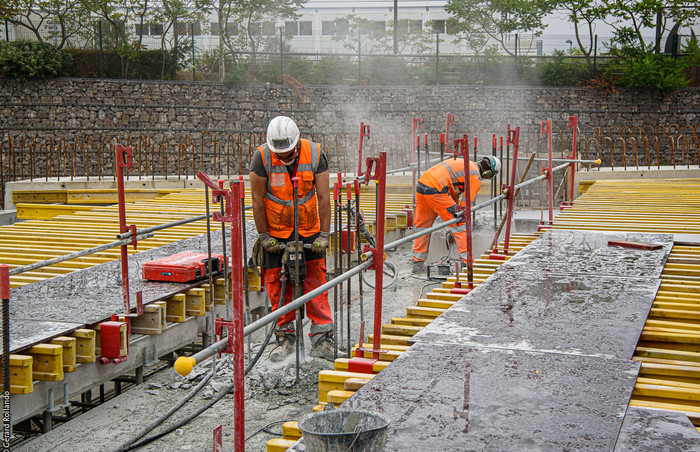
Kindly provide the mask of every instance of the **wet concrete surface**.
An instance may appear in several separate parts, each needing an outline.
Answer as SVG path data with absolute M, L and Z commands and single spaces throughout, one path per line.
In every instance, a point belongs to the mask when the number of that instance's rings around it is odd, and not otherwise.
M 46 322 L 65 322 L 90 326 L 107 319 L 113 314 L 123 312 L 123 298 L 120 259 L 12 289 L 10 308 L 11 329 L 10 348 L 14 352 L 32 343 L 41 342 L 60 335 L 60 323 L 47 327 Z M 143 263 L 185 251 L 207 252 L 207 242 L 206 233 L 198 236 L 166 245 L 129 256 L 130 305 L 134 311 L 136 304 L 136 292 L 141 291 L 144 304 L 166 299 L 175 294 L 206 283 L 207 279 L 191 283 L 154 282 L 143 280 L 141 267 Z M 211 247 L 213 253 L 221 253 L 222 241 L 219 223 L 212 223 Z M 246 245 L 249 256 L 257 235 L 253 222 L 247 222 L 247 233 Z M 15 318 L 35 322 L 26 322 L 15 327 Z M 230 258 L 230 237 L 227 233 L 227 254 Z
M 501 269 L 537 272 L 554 272 L 622 276 L 640 276 L 659 277 L 673 245 L 673 236 L 668 234 L 625 233 L 557 230 L 548 230 L 539 238 L 528 245 L 516 255 L 502 265 Z M 660 250 L 647 250 L 617 246 L 608 246 L 608 240 L 622 240 L 663 245 Z
M 614 451 L 619 452 L 653 451 L 660 452 L 667 452 L 696 451 L 700 450 L 700 434 L 689 420 L 685 414 L 678 412 L 648 409 L 637 407 L 629 407 Z
M 11 328 L 11 350 L 15 350 L 22 349 L 41 342 L 45 342 L 47 337 L 52 338 L 67 334 L 83 327 L 82 323 L 60 322 L 39 320 L 17 319 L 12 319 Z
M 552 451 L 573 450 L 613 450 L 640 365 L 632 361 L 546 353 L 478 348 L 453 344 L 418 344 L 413 346 L 390 366 L 376 376 L 344 404 L 342 408 L 381 411 L 390 421 L 386 451 L 406 450 Z
M 619 278 L 607 276 L 573 274 L 567 275 L 512 271 L 498 271 L 414 336 L 412 340 L 422 342 L 448 342 L 458 344 L 479 345 L 519 350 L 533 350 L 614 357 L 624 359 L 631 359 L 661 280 L 654 278 Z

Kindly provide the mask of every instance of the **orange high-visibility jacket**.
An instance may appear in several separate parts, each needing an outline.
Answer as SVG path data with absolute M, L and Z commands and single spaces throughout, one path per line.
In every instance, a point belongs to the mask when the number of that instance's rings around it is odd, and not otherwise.
M 265 144 L 257 149 L 261 154 L 264 166 L 268 176 L 267 183 L 267 189 L 263 200 L 266 210 L 267 226 L 271 236 L 283 239 L 290 237 L 294 230 L 293 185 L 286 166 Z M 300 138 L 300 149 L 296 174 L 300 179 L 298 189 L 299 235 L 307 237 L 320 232 L 320 224 L 317 205 L 315 180 L 314 176 L 319 164 L 321 151 L 320 145 Z
M 441 162 L 424 172 L 418 180 L 419 183 L 436 190 L 435 192 L 430 191 L 424 194 L 448 193 L 453 199 L 457 199 L 459 194 L 455 187 L 459 187 L 460 192 L 464 192 L 464 183 L 465 179 L 464 166 L 464 161 L 462 158 L 456 159 L 452 158 Z M 470 189 L 471 201 L 473 202 L 481 185 L 481 179 L 478 163 L 470 161 Z

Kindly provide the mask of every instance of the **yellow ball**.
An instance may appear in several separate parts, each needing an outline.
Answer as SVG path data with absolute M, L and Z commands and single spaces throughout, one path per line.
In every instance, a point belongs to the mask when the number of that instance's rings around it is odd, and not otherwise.
M 182 376 L 185 376 L 189 374 L 196 363 L 196 360 L 192 357 L 188 357 L 182 356 L 177 359 L 174 365 L 174 368 L 177 373 Z

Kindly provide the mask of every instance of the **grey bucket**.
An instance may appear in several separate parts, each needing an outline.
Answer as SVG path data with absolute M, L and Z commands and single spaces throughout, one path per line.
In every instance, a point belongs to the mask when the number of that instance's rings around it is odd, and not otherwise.
M 360 410 L 340 409 L 326 409 L 323 411 L 305 415 L 299 422 L 298 426 L 302 432 L 305 446 L 308 452 L 379 452 L 383 451 L 386 443 L 388 422 L 384 416 L 376 412 Z M 326 406 L 334 406 L 330 404 Z

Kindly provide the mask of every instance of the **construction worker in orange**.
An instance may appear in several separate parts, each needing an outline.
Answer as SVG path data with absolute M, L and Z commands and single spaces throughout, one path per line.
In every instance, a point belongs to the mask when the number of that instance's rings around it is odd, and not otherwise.
M 298 185 L 298 239 L 304 243 L 305 275 L 303 281 L 303 293 L 308 293 L 326 282 L 326 250 L 329 244 L 331 210 L 330 205 L 328 161 L 319 144 L 301 138 L 297 124 L 289 117 L 279 116 L 272 119 L 267 128 L 266 143 L 256 149 L 250 164 L 250 178 L 254 219 L 263 253 L 263 275 L 269 298 L 274 310 L 293 300 L 293 283 L 289 281 L 289 270 L 285 277 L 283 265 L 283 251 L 286 244 L 294 240 L 294 220 L 293 177 L 301 178 Z M 327 292 L 310 300 L 305 306 L 306 315 L 311 320 L 310 335 L 312 347 L 309 355 L 333 360 L 335 355 L 334 328 Z M 269 357 L 273 362 L 281 361 L 295 350 L 296 335 L 294 322 L 296 318 L 294 310 L 281 316 L 277 321 L 276 344 Z M 282 286 L 286 292 L 282 300 Z
M 460 195 L 465 191 L 465 182 L 464 161 L 462 157 L 445 160 L 424 172 L 418 180 L 416 187 L 416 200 L 414 224 L 416 233 L 429 228 L 433 225 L 438 215 L 446 222 L 458 216 L 461 217 L 461 212 L 457 212 L 457 207 Z M 500 172 L 501 164 L 499 159 L 493 156 L 487 156 L 476 162 L 470 162 L 469 177 L 471 202 L 472 204 L 481 185 L 481 179 L 490 179 Z M 413 260 L 412 273 L 419 273 L 423 270 L 425 261 L 428 255 L 430 239 L 430 233 L 413 240 Z M 450 231 L 453 235 L 463 264 L 467 264 L 467 241 L 465 223 L 450 225 Z M 464 199 L 462 206 L 466 205 Z

